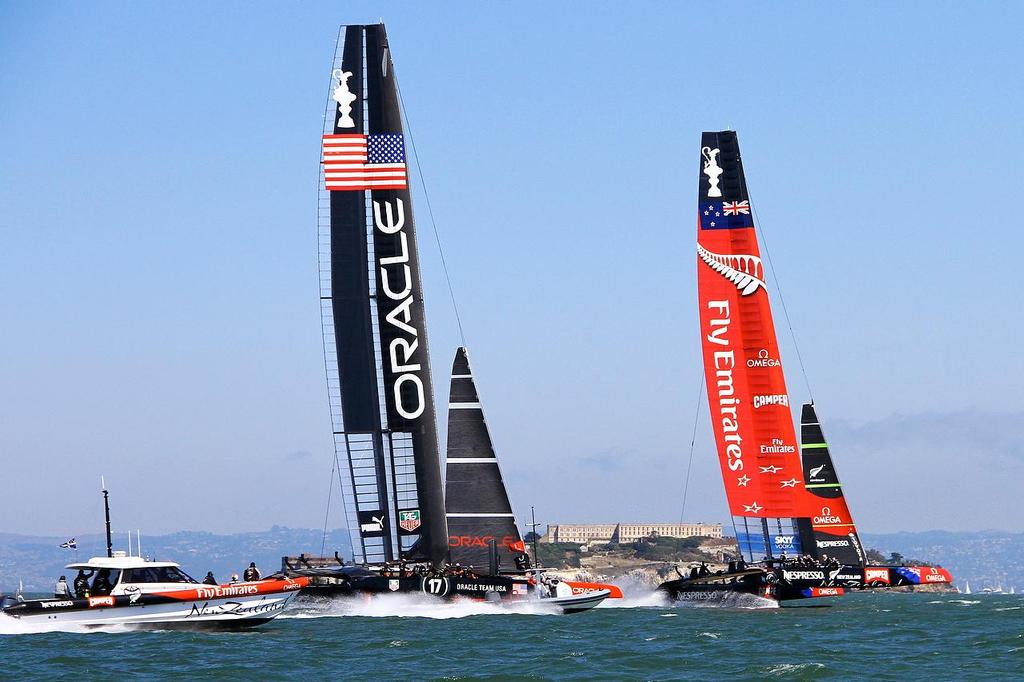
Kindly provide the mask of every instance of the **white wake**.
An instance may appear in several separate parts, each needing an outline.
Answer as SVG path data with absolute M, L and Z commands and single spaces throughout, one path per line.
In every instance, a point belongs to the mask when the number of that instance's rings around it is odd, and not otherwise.
M 359 617 L 382 618 L 397 617 L 439 619 L 448 619 L 487 615 L 561 615 L 561 610 L 558 606 L 537 600 L 525 600 L 513 602 L 497 603 L 467 599 L 445 601 L 428 595 L 384 594 L 372 596 L 355 596 L 294 603 L 280 618 L 287 619 L 338 617 Z

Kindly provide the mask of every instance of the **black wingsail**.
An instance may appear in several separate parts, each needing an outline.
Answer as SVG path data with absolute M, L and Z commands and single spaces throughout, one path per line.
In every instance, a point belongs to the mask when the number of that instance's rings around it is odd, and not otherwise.
M 499 557 L 507 557 L 501 563 L 511 567 L 511 553 L 521 554 L 524 549 L 477 392 L 466 349 L 461 347 L 456 351 L 451 378 L 448 419 L 448 436 L 446 474 L 446 498 L 450 556 L 451 562 L 480 567 L 488 565 L 490 539 L 496 542 Z
M 319 211 L 321 306 L 328 384 L 336 451 L 341 463 L 347 516 L 357 562 L 378 562 L 404 558 L 443 563 L 447 550 L 447 535 L 419 262 L 406 163 L 404 134 L 394 71 L 384 25 L 343 26 L 332 69 L 322 148 Z
M 823 509 L 833 512 L 850 519 L 850 523 L 834 530 L 819 526 L 811 528 L 811 520 L 807 519 L 802 530 L 812 534 L 814 542 L 810 547 L 810 553 L 815 556 L 827 555 L 846 565 L 864 564 L 866 559 L 859 537 L 848 509 L 830 453 L 813 404 L 803 404 L 801 416 L 801 448 L 804 486 L 808 492 L 822 499 Z

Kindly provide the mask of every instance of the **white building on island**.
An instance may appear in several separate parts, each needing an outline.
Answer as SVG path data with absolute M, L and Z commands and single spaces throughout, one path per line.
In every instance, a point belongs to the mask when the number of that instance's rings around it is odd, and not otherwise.
M 547 531 L 538 541 L 547 543 L 602 544 L 612 543 L 626 544 L 650 537 L 663 537 L 682 538 L 699 536 L 717 538 L 723 538 L 722 523 L 623 523 L 601 524 L 552 524 L 547 526 Z

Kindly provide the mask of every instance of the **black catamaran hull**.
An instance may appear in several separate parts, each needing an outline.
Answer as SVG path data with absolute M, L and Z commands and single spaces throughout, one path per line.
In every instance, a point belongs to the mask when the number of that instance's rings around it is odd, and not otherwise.
M 434 574 L 390 576 L 355 567 L 288 572 L 295 575 L 304 575 L 310 579 L 310 585 L 301 592 L 304 598 L 330 598 L 352 596 L 368 596 L 390 594 L 422 594 L 444 599 L 464 598 L 513 600 L 526 597 L 534 591 L 534 585 L 522 577 L 499 575 L 438 575 Z
M 889 587 L 901 587 L 945 583 L 949 582 L 949 573 L 938 567 L 880 566 L 865 568 L 859 565 L 841 565 L 828 568 L 798 567 L 751 568 L 743 571 L 672 580 L 661 584 L 658 589 L 674 601 L 705 603 L 732 603 L 737 595 L 749 595 L 783 602 L 806 599 L 841 596 L 851 590 L 862 590 Z

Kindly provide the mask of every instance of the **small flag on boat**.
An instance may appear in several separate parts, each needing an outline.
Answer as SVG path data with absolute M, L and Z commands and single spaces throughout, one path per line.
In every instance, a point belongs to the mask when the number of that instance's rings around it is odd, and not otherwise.
M 528 594 L 528 587 L 526 584 L 518 583 L 513 583 L 512 588 L 512 594 L 517 595 L 524 595 Z
M 333 191 L 380 189 L 408 189 L 408 182 L 404 141 L 402 134 L 390 133 L 370 135 L 324 135 L 322 156 L 326 190 Z
M 67 541 L 59 545 L 60 548 L 71 549 L 77 549 L 77 545 L 76 538 L 72 538 Z

